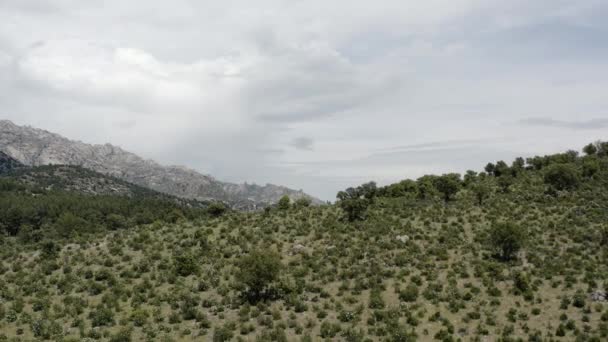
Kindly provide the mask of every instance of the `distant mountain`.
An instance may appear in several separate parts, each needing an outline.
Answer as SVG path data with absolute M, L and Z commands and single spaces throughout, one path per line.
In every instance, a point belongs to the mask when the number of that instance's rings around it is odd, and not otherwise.
M 174 196 L 202 201 L 217 200 L 225 202 L 237 209 L 255 209 L 278 202 L 281 197 L 286 195 L 295 200 L 299 198 L 309 198 L 315 203 L 322 202 L 304 193 L 281 186 L 269 184 L 264 186 L 221 182 L 209 175 L 205 175 L 182 166 L 164 166 L 152 160 L 147 160 L 113 145 L 93 145 L 71 140 L 54 133 L 27 126 L 19 126 L 7 120 L 0 120 L 0 150 L 7 156 L 21 163 L 29 166 L 52 165 L 76 165 L 141 186 Z

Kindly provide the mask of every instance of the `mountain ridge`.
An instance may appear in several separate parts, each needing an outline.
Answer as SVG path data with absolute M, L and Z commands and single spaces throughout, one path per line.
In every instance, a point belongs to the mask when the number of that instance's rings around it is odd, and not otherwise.
M 237 184 L 219 181 L 212 176 L 203 174 L 184 166 L 165 166 L 151 159 L 145 159 L 133 153 L 108 143 L 95 145 L 69 139 L 58 134 L 29 126 L 19 126 L 8 120 L 0 120 L 0 151 L 27 166 L 56 165 L 72 165 L 79 166 L 164 193 L 183 198 L 204 201 L 216 200 L 228 203 L 235 209 L 253 210 L 276 203 L 281 197 L 286 195 L 293 199 L 308 198 L 318 204 L 322 202 L 299 190 L 293 190 L 286 187 L 270 184 L 263 185 Z

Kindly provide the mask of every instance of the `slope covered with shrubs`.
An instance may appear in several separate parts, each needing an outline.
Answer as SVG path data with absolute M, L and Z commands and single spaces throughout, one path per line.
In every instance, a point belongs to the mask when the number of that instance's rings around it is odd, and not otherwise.
M 34 245 L 21 244 L 19 237 L 5 236 L 0 241 L 0 340 L 37 339 L 127 341 L 131 340 L 296 341 L 340 340 L 347 341 L 496 341 L 602 341 L 608 339 L 608 297 L 605 290 L 608 277 L 608 145 L 599 143 L 586 148 L 582 157 L 575 152 L 488 164 L 483 172 L 424 177 L 383 187 L 370 183 L 338 193 L 337 205 L 320 206 L 282 201 L 281 205 L 255 214 L 210 210 L 204 215 L 183 217 L 111 231 L 87 240 L 45 239 Z

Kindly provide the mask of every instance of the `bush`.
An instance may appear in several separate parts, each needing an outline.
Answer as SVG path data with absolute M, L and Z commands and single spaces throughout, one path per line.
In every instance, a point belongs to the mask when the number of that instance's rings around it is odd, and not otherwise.
M 405 290 L 400 291 L 399 296 L 400 300 L 407 302 L 415 302 L 417 299 L 419 294 L 419 290 L 417 286 L 413 283 L 410 283 L 405 289 Z
M 310 206 L 312 202 L 309 198 L 303 197 L 304 198 L 300 198 L 295 202 L 295 206 L 299 208 L 309 207 Z
M 60 236 L 65 237 L 70 237 L 74 234 L 85 230 L 87 226 L 87 222 L 83 219 L 74 215 L 74 214 L 68 212 L 63 214 L 59 217 L 55 223 L 55 230 Z
M 353 199 L 349 199 L 341 200 L 339 203 L 340 208 L 346 213 L 347 220 L 352 222 L 359 220 L 364 220 L 366 211 L 370 204 L 370 200 L 363 198 L 357 198 Z
M 108 228 L 114 230 L 123 229 L 127 228 L 128 224 L 127 220 L 124 216 L 117 214 L 109 214 L 106 219 Z
M 501 260 L 506 261 L 513 259 L 524 244 L 526 237 L 526 232 L 522 227 L 510 222 L 504 222 L 500 223 L 494 224 L 489 233 L 489 243 Z
M 584 293 L 579 291 L 573 297 L 572 301 L 572 305 L 578 308 L 582 308 L 585 306 L 586 300 L 585 295 Z
M 213 342 L 223 342 L 230 341 L 234 335 L 234 331 L 237 327 L 232 323 L 226 323 L 224 326 L 220 327 L 216 327 L 214 330 L 213 338 Z
M 188 253 L 183 253 L 175 256 L 174 261 L 175 270 L 178 275 L 186 277 L 194 274 L 198 273 L 199 267 L 197 262 L 193 255 Z
M 210 216 L 215 217 L 219 217 L 223 215 L 228 209 L 225 204 L 224 204 L 220 202 L 212 202 L 206 209 L 207 212 Z
M 281 197 L 280 201 L 279 199 L 278 205 L 277 205 L 280 210 L 287 210 L 289 209 L 291 205 L 291 201 L 289 197 L 290 196 L 284 195 L 286 196 Z
M 275 252 L 264 250 L 256 250 L 243 257 L 238 263 L 239 270 L 236 276 L 237 281 L 246 288 L 244 294 L 250 301 L 256 301 L 269 297 L 272 284 L 277 280 L 282 267 L 281 258 L 279 254 Z
M 109 341 L 112 342 L 128 342 L 132 341 L 132 330 L 129 328 L 124 328 L 119 331 L 110 337 Z
M 544 183 L 559 191 L 576 189 L 579 183 L 579 176 L 578 171 L 573 165 L 569 164 L 555 164 L 548 167 L 544 175 Z
M 453 174 L 448 174 L 438 177 L 435 181 L 434 185 L 438 191 L 442 194 L 445 201 L 447 202 L 451 200 L 454 195 L 458 192 L 461 186 L 461 180 L 459 174 L 451 173 Z
M 383 309 L 385 306 L 385 302 L 382 297 L 382 294 L 380 290 L 376 288 L 373 288 L 370 293 L 369 308 L 374 309 Z
M 341 328 L 339 324 L 335 323 L 331 323 L 327 321 L 325 321 L 321 324 L 320 331 L 320 336 L 323 338 L 334 338 L 341 330 Z
M 89 317 L 91 319 L 91 323 L 93 327 L 105 326 L 109 326 L 114 324 L 114 314 L 111 309 L 106 307 L 100 306 L 94 310 L 90 312 Z

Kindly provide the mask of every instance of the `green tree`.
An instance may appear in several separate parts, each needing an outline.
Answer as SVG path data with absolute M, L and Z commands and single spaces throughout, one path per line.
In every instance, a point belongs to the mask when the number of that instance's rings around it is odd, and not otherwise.
M 349 199 L 357 199 L 361 197 L 362 197 L 359 191 L 359 189 L 351 187 L 350 187 L 346 189 L 346 190 L 338 192 L 337 196 L 337 199 L 341 201 Z
M 309 198 L 305 197 L 302 197 L 295 201 L 295 206 L 299 208 L 303 208 L 308 207 L 310 206 L 312 202 Z
M 501 222 L 493 225 L 489 232 L 489 243 L 492 249 L 496 252 L 500 259 L 505 261 L 512 260 L 517 254 L 522 247 L 526 239 L 526 232 L 522 227 L 511 222 Z
M 433 175 L 426 175 L 417 179 L 418 198 L 423 199 L 428 199 L 432 198 L 436 195 L 438 190 L 435 186 L 435 182 L 440 177 Z
M 503 175 L 509 174 L 511 172 L 509 166 L 503 161 L 498 161 L 496 164 L 494 171 L 494 176 L 499 177 Z
M 215 217 L 219 217 L 223 215 L 228 209 L 224 203 L 220 202 L 212 202 L 206 209 L 207 212 L 210 216 Z
M 574 165 L 570 164 L 553 164 L 548 167 L 544 175 L 544 183 L 559 191 L 567 190 L 571 190 L 577 188 L 579 184 L 579 176 L 578 171 Z
M 394 184 L 389 185 L 378 190 L 378 196 L 393 197 L 403 197 L 409 194 L 415 194 L 417 191 L 417 185 L 415 181 L 407 179 Z
M 589 159 L 585 159 L 583 163 L 583 169 L 582 173 L 583 177 L 590 178 L 594 177 L 599 171 L 600 169 L 600 165 L 596 157 L 589 157 Z
M 81 232 L 85 230 L 87 226 L 87 222 L 83 219 L 69 212 L 61 214 L 55 223 L 55 229 L 58 234 L 63 237 L 69 237 L 78 232 Z
M 477 172 L 476 172 L 472 170 L 468 170 L 465 174 L 463 178 L 464 178 L 463 182 L 463 186 L 467 187 L 474 183 L 478 176 Z
M 361 196 L 367 199 L 372 199 L 376 196 L 378 191 L 376 183 L 372 181 L 372 182 L 365 183 L 360 186 L 359 185 L 358 191 L 360 195 Z
M 291 204 L 291 200 L 288 195 L 283 195 L 285 196 L 281 197 L 278 203 L 278 208 L 281 210 L 287 210 L 290 208 Z
M 503 193 L 507 193 L 509 192 L 509 188 L 514 184 L 515 180 L 515 178 L 510 174 L 504 174 L 499 177 L 497 177 L 497 183 Z
M 479 206 L 482 206 L 485 199 L 491 195 L 492 191 L 492 185 L 487 177 L 479 179 L 470 185 L 471 190 L 474 195 Z
M 444 199 L 446 202 L 450 201 L 455 194 L 460 190 L 461 184 L 460 175 L 455 173 L 446 174 L 436 179 L 435 184 L 436 189 L 442 194 Z
M 107 224 L 108 228 L 115 230 L 128 228 L 127 227 L 128 225 L 127 220 L 125 217 L 119 214 L 109 214 L 106 219 Z
M 46 259 L 52 259 L 56 258 L 61 250 L 60 246 L 53 241 L 51 240 L 46 240 L 40 243 L 40 245 L 43 257 Z
M 199 268 L 198 263 L 196 259 L 192 254 L 188 253 L 180 253 L 174 257 L 174 264 L 175 270 L 178 275 L 186 277 L 194 274 L 198 273 Z
M 114 324 L 114 314 L 111 309 L 101 305 L 89 312 L 89 317 L 91 321 L 91 325 L 94 327 L 105 326 L 109 326 Z
M 353 199 L 347 199 L 339 201 L 339 205 L 341 209 L 345 212 L 347 220 L 351 222 L 359 220 L 364 220 L 366 212 L 370 204 L 370 200 L 363 198 L 357 198 Z
M 592 156 L 590 155 L 595 155 L 598 151 L 598 149 L 596 145 L 592 143 L 590 143 L 583 148 L 583 152 L 587 155 Z
M 280 255 L 274 251 L 266 250 L 254 250 L 239 260 L 238 265 L 239 269 L 236 275 L 236 280 L 244 289 L 243 294 L 251 301 L 256 301 L 269 297 L 272 285 L 276 282 L 283 267 Z
M 496 165 L 492 163 L 488 163 L 485 167 L 484 169 L 489 175 L 493 175 L 496 168 Z

